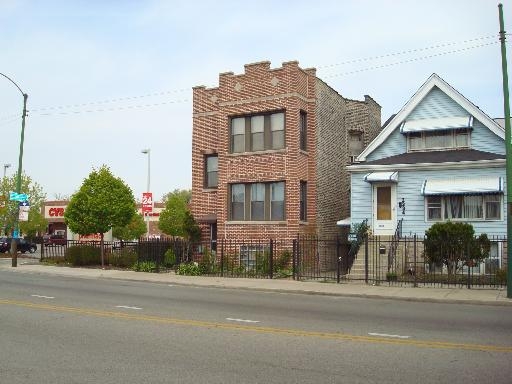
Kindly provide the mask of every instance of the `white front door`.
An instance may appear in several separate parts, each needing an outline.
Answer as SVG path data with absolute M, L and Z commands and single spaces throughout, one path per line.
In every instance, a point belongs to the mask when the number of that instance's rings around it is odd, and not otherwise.
M 395 231 L 397 223 L 396 218 L 396 183 L 373 183 L 373 231 L 375 235 L 393 235 Z

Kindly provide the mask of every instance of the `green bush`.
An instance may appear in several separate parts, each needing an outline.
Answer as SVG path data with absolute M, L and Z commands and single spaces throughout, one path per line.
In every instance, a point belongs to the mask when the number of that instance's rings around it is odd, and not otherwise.
M 112 253 L 109 257 L 109 261 L 110 265 L 117 267 L 124 268 L 130 268 L 136 263 L 138 258 L 136 250 L 131 248 L 124 248 Z
M 166 268 L 172 268 L 176 263 L 176 257 L 173 248 L 170 248 L 165 252 L 164 257 L 164 263 L 163 263 Z
M 178 266 L 177 270 L 177 274 L 180 275 L 197 276 L 201 275 L 201 269 L 197 263 L 183 263 Z
M 396 272 L 387 272 L 386 275 L 386 280 L 389 282 L 394 282 L 398 281 L 398 276 Z
M 159 269 L 156 263 L 152 261 L 144 261 L 142 262 L 138 262 L 133 265 L 132 269 L 137 272 L 146 272 L 155 273 L 159 272 Z
M 507 269 L 506 267 L 504 268 L 500 268 L 496 270 L 496 283 L 501 284 L 506 284 L 507 282 Z
M 88 245 L 76 245 L 67 248 L 64 259 L 68 263 L 74 266 L 101 265 L 101 250 L 99 247 Z

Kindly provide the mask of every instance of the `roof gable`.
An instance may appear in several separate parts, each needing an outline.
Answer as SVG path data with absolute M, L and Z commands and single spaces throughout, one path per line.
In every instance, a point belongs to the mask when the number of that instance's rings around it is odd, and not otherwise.
M 394 130 L 399 128 L 402 123 L 428 95 L 436 87 L 491 131 L 500 138 L 505 139 L 505 132 L 503 128 L 486 114 L 436 74 L 434 72 L 427 80 L 392 119 L 385 126 L 377 136 L 361 153 L 356 160 L 361 161 L 365 161 L 367 156 L 384 143 Z

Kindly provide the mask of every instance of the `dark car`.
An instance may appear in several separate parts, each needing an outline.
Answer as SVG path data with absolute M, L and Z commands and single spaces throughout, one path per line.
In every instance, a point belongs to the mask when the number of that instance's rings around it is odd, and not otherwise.
M 25 239 L 21 238 L 16 238 L 18 239 L 15 239 L 17 243 L 17 248 L 18 252 L 24 253 L 28 252 L 32 253 L 36 252 L 37 248 L 37 245 Z M 12 238 L 6 238 L 0 242 L 0 252 L 3 253 L 9 252 L 11 248 L 11 244 Z
M 45 246 L 56 245 L 62 245 L 62 246 L 67 244 L 67 240 L 65 236 L 62 234 L 51 234 L 51 235 L 43 237 L 44 242 Z

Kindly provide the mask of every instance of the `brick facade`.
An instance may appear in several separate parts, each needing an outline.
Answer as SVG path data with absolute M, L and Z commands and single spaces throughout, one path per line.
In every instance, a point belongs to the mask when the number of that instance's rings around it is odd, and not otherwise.
M 349 213 L 349 178 L 344 168 L 349 162 L 347 147 L 349 130 L 362 131 L 366 144 L 375 137 L 380 127 L 380 106 L 367 96 L 363 102 L 345 99 L 317 77 L 315 69 L 301 69 L 296 61 L 283 63 L 281 68 L 271 69 L 269 61 L 245 65 L 245 74 L 235 75 L 231 72 L 219 74 L 219 87 L 208 89 L 202 86 L 193 88 L 192 186 L 192 213 L 203 229 L 205 238 L 209 238 L 212 227 L 216 223 L 217 237 L 237 240 L 262 239 L 290 239 L 304 233 L 333 234 L 339 232 L 335 222 Z M 252 183 L 285 182 L 285 218 L 281 221 L 230 221 L 230 185 L 234 183 Z M 285 144 L 283 149 L 264 150 L 255 152 L 231 153 L 231 118 L 280 111 L 285 113 Z M 205 188 L 205 157 L 212 154 L 218 154 L 218 188 Z M 300 182 L 307 182 L 307 220 L 300 221 Z M 300 112 L 306 113 L 307 118 L 306 151 L 300 149 Z

